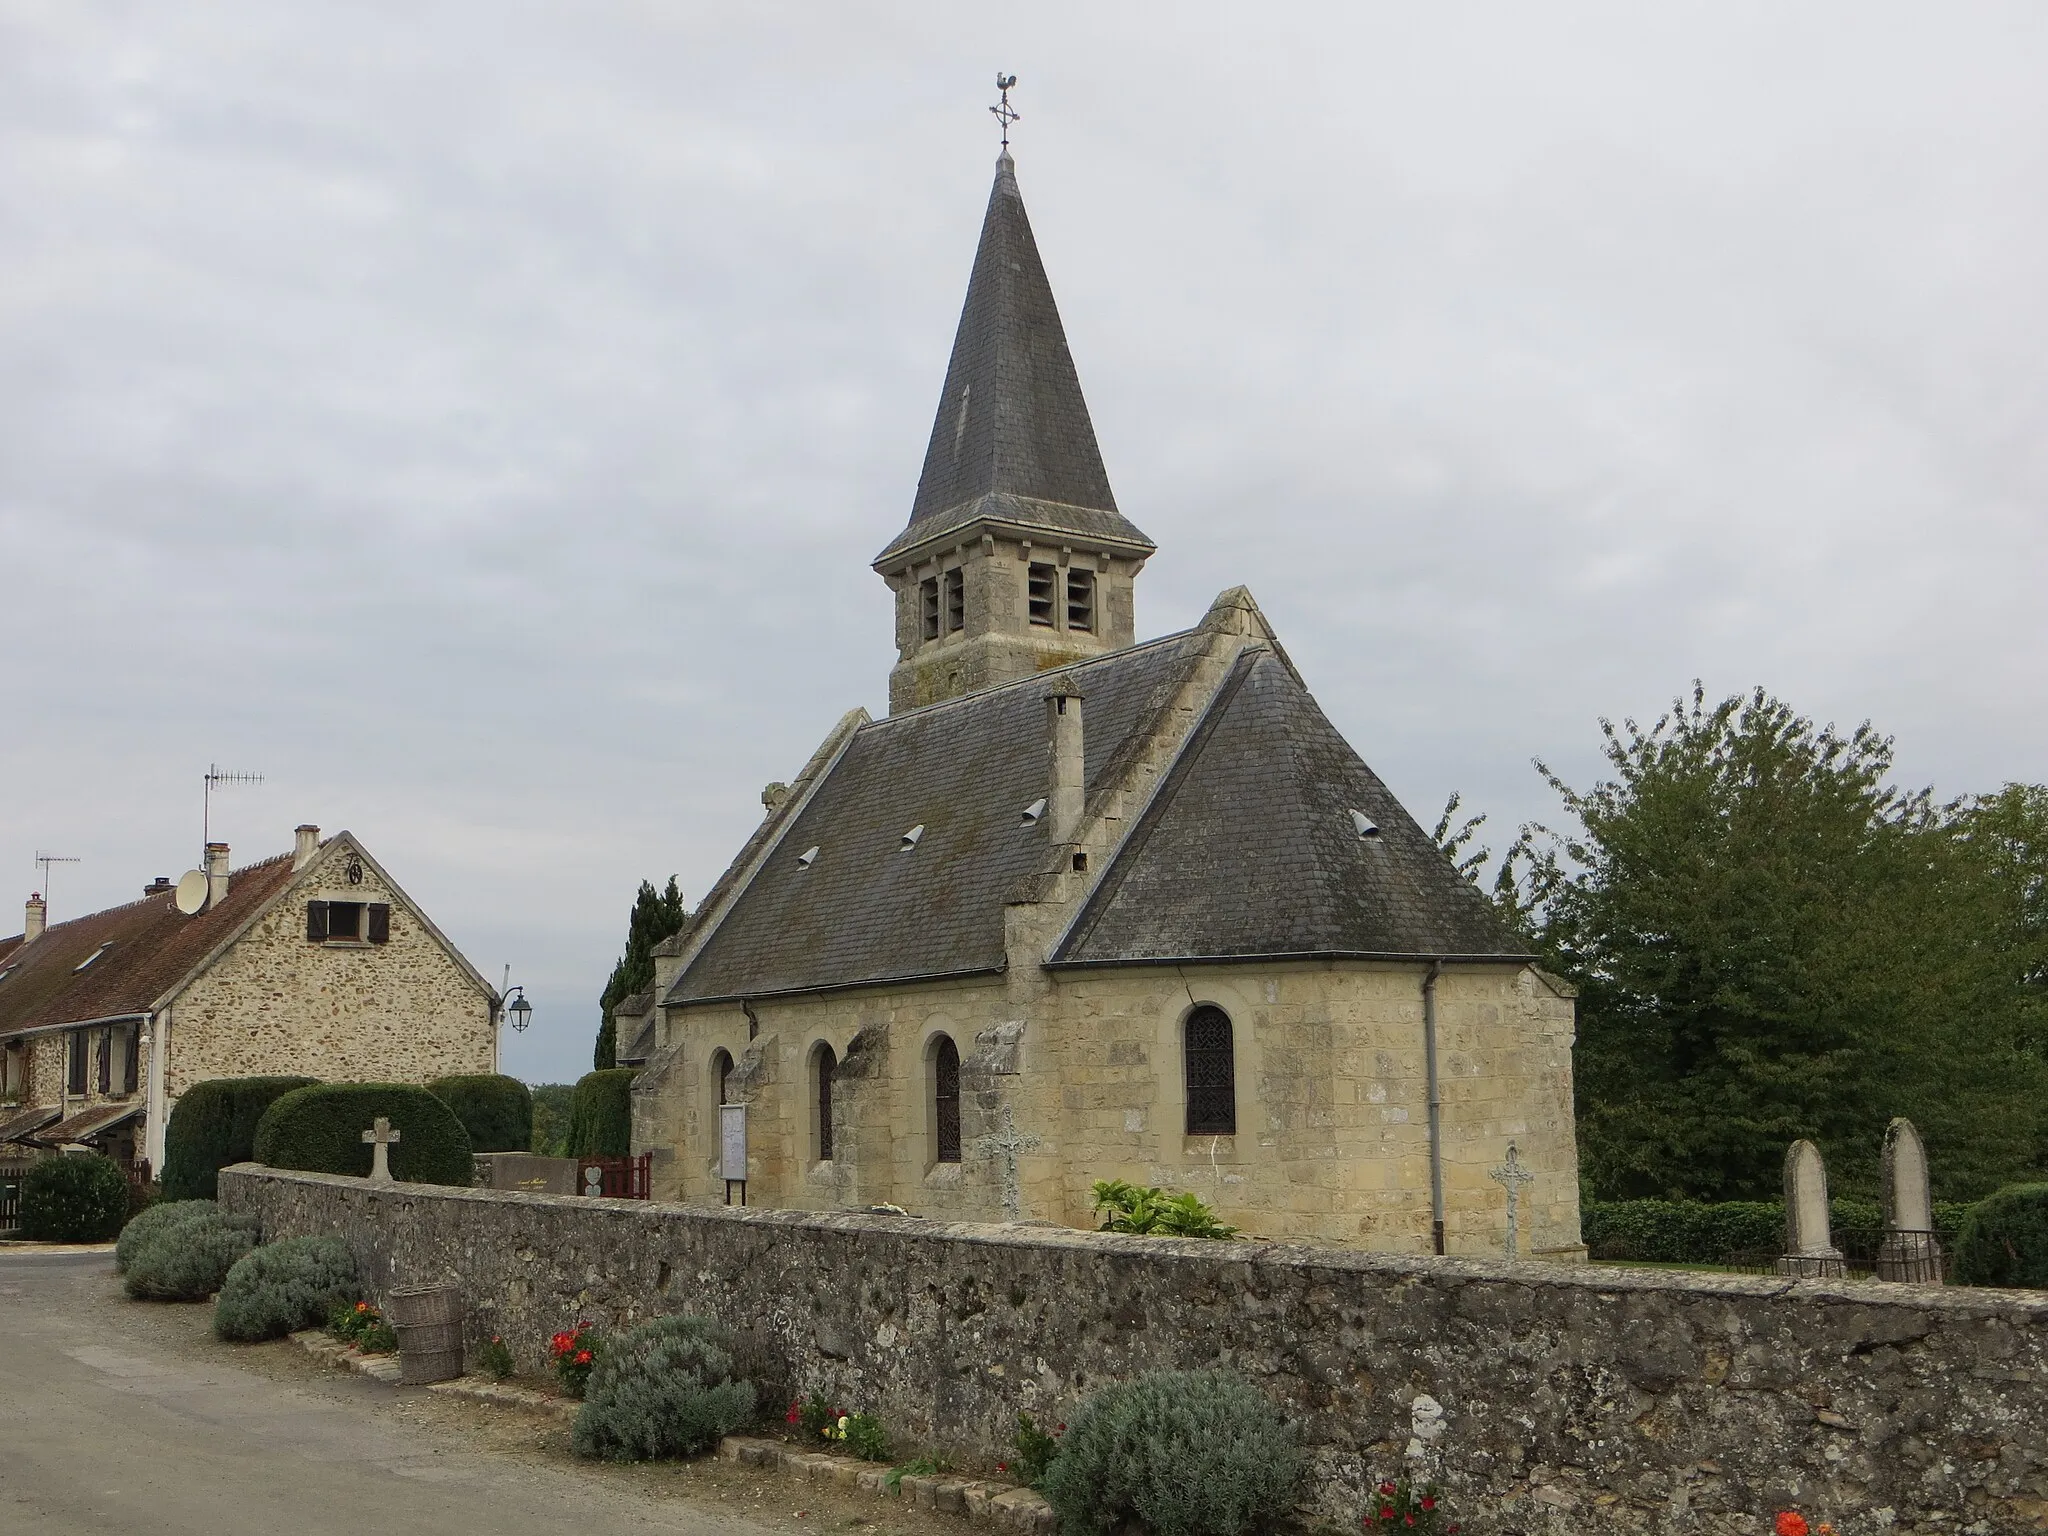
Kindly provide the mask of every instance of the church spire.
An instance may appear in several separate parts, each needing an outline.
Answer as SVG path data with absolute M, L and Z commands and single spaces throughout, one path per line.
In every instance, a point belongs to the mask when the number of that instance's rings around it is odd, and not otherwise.
M 1133 642 L 1133 580 L 1156 546 L 1117 509 L 1058 311 L 1022 201 L 1012 156 L 1001 152 L 943 388 L 908 525 L 873 562 L 897 594 L 898 663 L 891 677 L 891 709 L 936 702 Z

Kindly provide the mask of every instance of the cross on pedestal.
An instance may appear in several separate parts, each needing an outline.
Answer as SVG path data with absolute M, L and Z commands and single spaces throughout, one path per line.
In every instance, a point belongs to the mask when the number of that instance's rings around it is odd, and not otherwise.
M 1516 1144 L 1511 1141 L 1503 1164 L 1489 1171 L 1489 1177 L 1503 1185 L 1506 1191 L 1507 1207 L 1506 1240 L 1506 1257 L 1511 1260 L 1518 1258 L 1518 1210 L 1521 1187 L 1534 1181 L 1537 1175 L 1520 1164 Z
M 373 1160 L 369 1177 L 372 1181 L 385 1183 L 394 1182 L 388 1163 L 388 1148 L 401 1140 L 401 1132 L 391 1126 L 388 1118 L 380 1116 L 375 1119 L 372 1129 L 361 1132 L 361 1140 L 373 1147 Z
M 1006 1099 L 1001 1108 L 1001 1129 L 980 1138 L 975 1142 L 978 1149 L 988 1154 L 1002 1156 L 1005 1164 L 1004 1173 L 1003 1208 L 1012 1219 L 1021 1219 L 1023 1214 L 1019 1168 L 1019 1153 L 1042 1146 L 1041 1138 L 1025 1133 L 1020 1133 L 1015 1125 L 1011 1108 Z

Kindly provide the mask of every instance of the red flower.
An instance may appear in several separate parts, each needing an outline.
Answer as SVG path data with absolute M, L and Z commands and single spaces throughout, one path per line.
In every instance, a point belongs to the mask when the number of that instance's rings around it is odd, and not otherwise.
M 1067 1427 L 1063 1422 L 1056 1427 L 1055 1434 L 1062 1434 L 1066 1432 Z
M 1382 1495 L 1392 1495 L 1396 1490 L 1393 1482 L 1389 1481 L 1381 1484 L 1378 1490 Z
M 1776 1536 L 1808 1536 L 1808 1524 L 1804 1517 L 1795 1511 L 1783 1511 L 1777 1515 L 1775 1525 Z
M 1430 1511 L 1434 1509 L 1436 1502 L 1433 1496 L 1425 1495 L 1420 1501 L 1420 1507 L 1425 1511 Z
M 1415 1518 L 1412 1513 L 1404 1516 L 1405 1524 L 1411 1526 L 1415 1524 Z
M 1007 1473 L 1007 1463 L 998 1463 L 996 1470 L 1000 1473 Z
M 578 1352 L 575 1357 L 575 1363 L 579 1365 L 585 1365 L 591 1363 L 592 1359 L 592 1355 L 590 1351 L 586 1349 Z
M 1394 1512 L 1391 1507 L 1382 1507 L 1378 1514 L 1381 1521 L 1389 1521 L 1393 1518 Z

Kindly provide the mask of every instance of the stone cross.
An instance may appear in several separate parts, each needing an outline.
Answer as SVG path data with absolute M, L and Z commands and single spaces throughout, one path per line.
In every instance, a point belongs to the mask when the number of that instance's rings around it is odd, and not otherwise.
M 1003 1209 L 1012 1220 L 1022 1219 L 1023 1213 L 1019 1167 L 1019 1153 L 1042 1146 L 1041 1138 L 1017 1130 L 1009 1102 L 1005 1099 L 1001 1108 L 1001 1127 L 999 1131 L 979 1138 L 976 1144 L 979 1149 L 991 1155 L 1001 1155 L 1004 1160 Z
M 387 1183 L 394 1182 L 388 1163 L 388 1146 L 401 1141 L 401 1132 L 391 1126 L 388 1118 L 380 1116 L 375 1119 L 372 1129 L 361 1132 L 361 1141 L 373 1145 L 372 1166 L 369 1177 L 374 1182 Z
M 1503 1185 L 1506 1191 L 1507 1211 L 1505 1249 L 1505 1257 L 1511 1261 L 1518 1257 L 1518 1218 L 1521 1187 L 1534 1182 L 1537 1174 L 1520 1164 L 1516 1143 L 1511 1141 L 1503 1164 L 1489 1171 L 1489 1177 Z
M 1778 1274 L 1806 1278 L 1834 1278 L 1845 1274 L 1843 1255 L 1832 1243 L 1827 1178 L 1822 1155 L 1811 1141 L 1800 1139 L 1789 1146 L 1784 1167 L 1784 1196 L 1786 1215 L 1785 1249 L 1776 1266 Z
M 1886 1232 L 1878 1252 L 1876 1270 L 1879 1280 L 1941 1284 L 1943 1278 L 1942 1251 L 1934 1233 L 1928 1163 L 1924 1145 L 1911 1121 L 1900 1116 L 1889 1121 L 1883 1146 L 1882 1185 Z

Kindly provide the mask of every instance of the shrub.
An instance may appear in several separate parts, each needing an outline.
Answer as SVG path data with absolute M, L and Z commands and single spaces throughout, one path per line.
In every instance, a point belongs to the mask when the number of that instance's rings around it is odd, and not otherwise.
M 133 1299 L 164 1301 L 201 1301 L 221 1290 L 228 1272 L 254 1245 L 253 1222 L 203 1211 L 197 1216 L 157 1227 L 154 1234 L 131 1250 L 124 1281 L 127 1294 Z M 185 1202 L 205 1208 L 211 1202 Z
M 713 1447 L 721 1437 L 751 1422 L 755 1405 L 754 1384 L 735 1376 L 729 1336 L 716 1322 L 686 1315 L 654 1319 L 632 1329 L 607 1348 L 590 1382 L 587 1398 L 572 1427 L 572 1444 L 578 1454 L 622 1461 L 693 1455 Z
M 1956 1241 L 1955 1262 L 1957 1281 L 1967 1285 L 2048 1288 L 2048 1183 L 2010 1185 L 1973 1206 Z
M 174 1202 L 216 1198 L 218 1169 L 254 1159 L 253 1140 L 257 1124 L 273 1102 L 287 1092 L 312 1084 L 315 1079 L 293 1076 L 212 1079 L 194 1085 L 179 1098 L 166 1128 L 164 1161 L 160 1171 L 162 1200 Z
M 478 1351 L 478 1363 L 492 1378 L 503 1381 L 514 1373 L 514 1361 L 501 1335 L 494 1334 Z
M 877 1416 L 865 1413 L 840 1416 L 824 1427 L 823 1439 L 842 1446 L 861 1460 L 879 1462 L 889 1457 L 889 1442 L 885 1427 Z
M 130 1219 L 118 1238 L 115 1253 L 115 1272 L 125 1274 L 134 1255 L 142 1246 L 164 1232 L 192 1221 L 207 1220 L 218 1221 L 253 1234 L 259 1229 L 255 1218 L 241 1215 L 228 1216 L 213 1200 L 185 1200 L 174 1202 L 160 1202 Z
M 1081 1407 L 1043 1479 L 1043 1491 L 1067 1532 L 1103 1532 L 1135 1517 L 1159 1536 L 1233 1536 L 1287 1514 L 1294 1502 L 1301 1460 L 1294 1434 L 1260 1393 L 1241 1377 L 1226 1371 L 1152 1373 L 1102 1390 Z
M 574 1084 L 543 1084 L 531 1089 L 534 1115 L 532 1141 L 529 1149 L 538 1156 L 569 1156 L 569 1133 L 573 1112 Z
M 1100 1230 L 1147 1235 L 1221 1239 L 1237 1237 L 1237 1230 L 1220 1222 L 1210 1208 L 1190 1191 L 1168 1198 L 1159 1187 L 1138 1187 L 1121 1180 L 1097 1181 L 1093 1187 L 1095 1213 L 1104 1217 Z
M 443 1077 L 427 1084 L 428 1090 L 447 1104 L 466 1129 L 474 1152 L 523 1152 L 529 1149 L 533 1135 L 534 1103 L 530 1089 L 516 1078 L 494 1074 Z
M 825 1397 L 814 1394 L 810 1398 L 793 1400 L 786 1415 L 786 1422 L 797 1427 L 801 1439 L 815 1441 L 842 1415 Z
M 1593 1259 L 1712 1264 L 1738 1254 L 1775 1255 L 1784 1242 L 1784 1209 L 1781 1201 L 1692 1202 L 1645 1199 L 1641 1200 L 1584 1202 L 1581 1213 L 1582 1236 Z M 1881 1229 L 1884 1220 L 1877 1205 L 1850 1197 L 1831 1201 L 1830 1218 L 1835 1232 Z M 1953 1231 L 1966 1207 L 1944 1204 L 1935 1209 L 1937 1227 Z
M 372 1166 L 372 1148 L 361 1137 L 381 1116 L 402 1134 L 389 1151 L 389 1166 L 395 1179 L 419 1183 L 466 1186 L 473 1182 L 474 1164 L 468 1135 L 452 1110 L 425 1088 L 407 1084 L 353 1083 L 306 1086 L 281 1096 L 262 1117 L 254 1138 L 254 1158 L 268 1166 L 366 1177 Z
M 1027 1486 L 1038 1487 L 1059 1450 L 1059 1441 L 1067 1427 L 1061 1423 L 1049 1434 L 1027 1413 L 1018 1413 L 1017 1429 L 1012 1442 L 1017 1472 Z
M 572 1156 L 628 1156 L 631 1150 L 630 1084 L 635 1071 L 627 1067 L 589 1072 L 576 1083 L 571 1115 L 568 1154 Z
M 90 1154 L 47 1157 L 33 1165 L 21 1183 L 19 1218 L 22 1237 L 38 1242 L 95 1243 L 113 1239 L 121 1231 L 128 1214 L 128 1179 L 122 1168 L 106 1156 Z
M 331 1237 L 291 1238 L 254 1249 L 233 1264 L 222 1285 L 215 1311 L 215 1332 L 221 1339 L 259 1342 L 323 1323 L 336 1305 L 356 1293 L 356 1269 L 352 1255 L 342 1240 Z
M 351 1305 L 343 1302 L 330 1310 L 327 1331 L 333 1336 L 349 1344 L 362 1354 L 392 1353 L 398 1349 L 398 1340 L 395 1330 L 378 1309 L 369 1302 L 360 1300 Z
M 591 1323 L 579 1320 L 571 1329 L 555 1333 L 550 1339 L 550 1362 L 564 1393 L 573 1398 L 582 1399 L 603 1349 L 603 1340 Z

